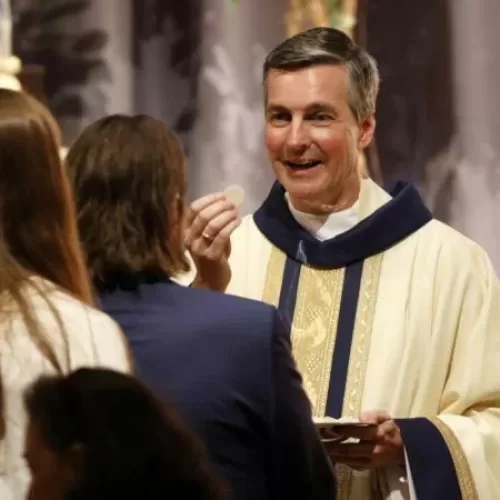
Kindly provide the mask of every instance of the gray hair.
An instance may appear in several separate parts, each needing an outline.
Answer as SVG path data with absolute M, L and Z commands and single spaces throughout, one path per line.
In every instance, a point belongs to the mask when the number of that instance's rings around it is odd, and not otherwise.
M 380 80 L 379 73 L 375 59 L 363 48 L 354 43 L 349 37 L 342 32 L 332 28 L 321 27 L 307 30 L 287 39 L 270 52 L 265 61 L 263 71 L 263 79 L 265 86 L 270 70 L 292 71 L 319 65 L 342 65 L 346 67 L 349 79 L 348 90 L 349 106 L 358 123 L 375 112 Z

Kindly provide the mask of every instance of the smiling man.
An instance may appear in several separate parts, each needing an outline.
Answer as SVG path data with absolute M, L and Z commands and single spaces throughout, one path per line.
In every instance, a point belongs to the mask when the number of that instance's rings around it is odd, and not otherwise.
M 222 194 L 209 195 L 192 203 L 186 242 L 196 263 L 197 274 L 192 286 L 209 287 L 275 304 L 291 324 L 295 358 L 316 416 L 349 417 L 377 424 L 369 433 L 352 427 L 350 437 L 363 438 L 361 443 L 328 445 L 331 456 L 339 465 L 340 499 L 500 499 L 500 378 L 497 367 L 500 356 L 500 288 L 488 258 L 479 246 L 433 218 L 412 186 L 400 183 L 389 193 L 359 174 L 358 159 L 374 134 L 379 75 L 372 56 L 337 30 L 317 27 L 288 39 L 272 51 L 265 62 L 266 145 L 277 180 L 260 209 L 240 222 L 236 207 Z

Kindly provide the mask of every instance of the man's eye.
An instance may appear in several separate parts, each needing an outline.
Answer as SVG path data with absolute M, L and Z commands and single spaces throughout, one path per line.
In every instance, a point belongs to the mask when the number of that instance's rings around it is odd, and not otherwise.
M 330 114 L 324 113 L 316 113 L 310 117 L 310 120 L 317 121 L 328 121 L 333 120 L 333 118 Z
M 277 114 L 272 114 L 270 118 L 271 118 L 272 121 L 284 121 L 288 120 L 288 116 L 286 114 L 282 113 L 275 113 Z
M 276 113 L 269 116 L 269 122 L 275 125 L 285 125 L 290 121 L 290 117 L 288 114 L 284 113 Z

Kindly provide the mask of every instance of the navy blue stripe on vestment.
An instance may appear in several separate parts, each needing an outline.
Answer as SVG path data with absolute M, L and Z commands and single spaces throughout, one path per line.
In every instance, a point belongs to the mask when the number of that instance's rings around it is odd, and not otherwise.
M 449 449 L 440 431 L 430 420 L 423 418 L 409 418 L 407 419 L 397 419 L 396 422 L 400 429 L 407 454 L 413 482 L 417 498 L 427 500 L 463 500 L 457 472 Z
M 282 316 L 286 321 L 289 327 L 292 325 L 296 302 L 300 274 L 301 264 L 295 260 L 287 257 L 285 265 L 281 289 L 278 308 Z
M 342 293 L 336 337 L 330 380 L 328 396 L 325 415 L 335 418 L 342 417 L 342 412 L 348 372 L 350 355 L 361 283 L 363 265 L 363 261 L 359 261 L 350 265 L 346 268 Z M 334 335 L 335 331 L 330 334 Z

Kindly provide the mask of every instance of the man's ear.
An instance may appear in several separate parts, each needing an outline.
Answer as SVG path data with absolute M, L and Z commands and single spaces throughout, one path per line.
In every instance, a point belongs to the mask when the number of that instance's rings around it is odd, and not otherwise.
M 358 142 L 358 146 L 360 150 L 364 149 L 369 145 L 373 138 L 375 130 L 376 125 L 376 121 L 374 115 L 370 115 L 364 119 L 360 125 L 360 132 Z

